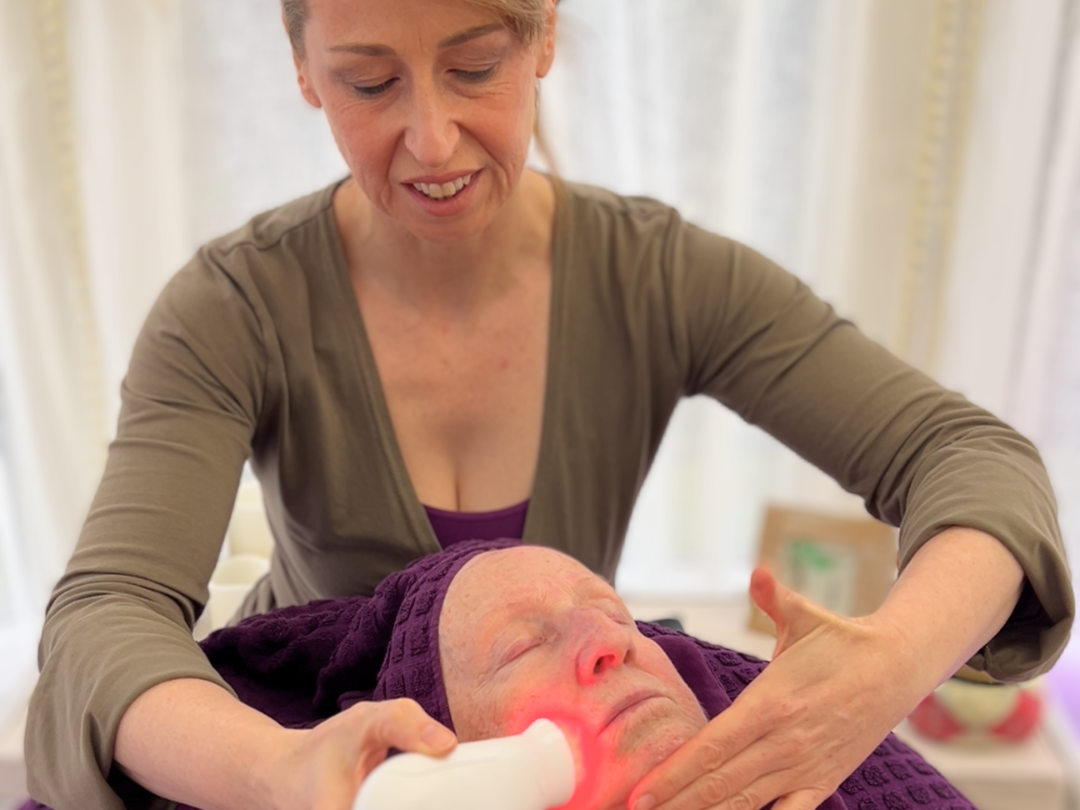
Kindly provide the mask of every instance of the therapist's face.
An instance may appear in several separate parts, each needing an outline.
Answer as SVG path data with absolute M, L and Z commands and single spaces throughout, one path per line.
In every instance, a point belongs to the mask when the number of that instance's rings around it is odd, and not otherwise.
M 299 84 L 307 101 L 325 110 L 327 121 L 355 182 L 379 215 L 380 226 L 394 230 L 400 226 L 421 239 L 444 243 L 460 241 L 484 232 L 515 194 L 524 168 L 535 120 L 536 81 L 548 73 L 554 54 L 554 4 L 548 6 L 548 25 L 542 37 L 528 44 L 519 40 L 492 10 L 461 0 L 309 0 L 309 17 L 304 30 L 304 56 L 296 58 Z
M 439 621 L 441 663 L 453 722 L 462 742 L 520 733 L 538 717 L 549 717 L 567 731 L 584 772 L 583 781 L 571 805 L 599 809 L 623 805 L 636 781 L 692 737 L 707 722 L 697 700 L 659 646 L 639 633 L 623 602 L 606 582 L 564 554 L 539 547 L 521 547 L 485 553 L 470 561 L 455 578 L 447 594 Z

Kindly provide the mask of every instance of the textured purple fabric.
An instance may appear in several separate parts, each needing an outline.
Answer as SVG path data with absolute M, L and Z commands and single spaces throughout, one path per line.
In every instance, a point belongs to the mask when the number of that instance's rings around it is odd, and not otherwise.
M 469 559 L 486 550 L 517 545 L 514 541 L 470 541 L 422 559 L 384 581 L 371 599 L 332 600 L 255 617 L 213 635 L 204 644 L 207 654 L 242 698 L 289 727 L 309 726 L 359 701 L 407 697 L 417 700 L 431 716 L 453 729 L 439 664 L 437 625 L 443 599 L 453 577 Z M 974 810 L 973 806 L 913 750 L 891 734 L 820 810 Z M 642 633 L 660 645 L 697 697 L 709 719 L 721 713 L 766 666 L 766 662 L 647 623 L 637 623 Z
M 454 576 L 470 559 L 486 551 L 519 546 L 520 540 L 463 541 L 440 553 L 423 557 L 383 580 L 372 596 L 325 600 L 255 616 L 214 633 L 201 643 L 205 654 L 242 699 L 287 727 L 308 727 L 360 701 L 412 698 L 433 718 L 453 729 L 440 668 L 438 642 L 438 619 L 444 597 Z
M 439 662 L 438 617 L 451 580 L 468 561 L 483 551 L 520 545 L 514 540 L 462 542 L 443 552 L 422 558 L 382 582 L 373 596 L 327 600 L 257 616 L 212 634 L 202 645 L 209 658 L 242 700 L 290 728 L 310 727 L 358 702 L 408 697 L 417 701 L 429 715 L 453 729 Z M 818 810 L 974 810 L 973 806 L 917 753 L 891 734 Z M 663 649 L 711 719 L 726 709 L 766 666 L 764 661 L 648 623 L 638 622 L 639 630 Z M 31 799 L 20 810 L 48 810 Z
M 476 513 L 447 511 L 424 505 L 424 507 L 436 538 L 442 548 L 446 549 L 452 545 L 469 540 L 522 539 L 529 500 L 519 504 L 495 511 Z

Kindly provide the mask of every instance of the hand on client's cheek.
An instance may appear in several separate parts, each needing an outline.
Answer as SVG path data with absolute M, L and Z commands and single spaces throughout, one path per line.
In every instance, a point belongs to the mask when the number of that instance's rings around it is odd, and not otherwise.
M 607 583 L 570 558 L 549 549 L 525 546 L 482 554 L 463 567 L 448 590 L 439 621 L 440 658 L 451 714 L 459 739 L 464 742 L 519 733 L 538 717 L 552 718 L 568 735 L 579 759 L 579 789 L 569 806 L 601 809 L 623 804 L 637 781 L 699 731 L 707 722 L 697 701 L 660 647 L 641 636 L 621 601 Z

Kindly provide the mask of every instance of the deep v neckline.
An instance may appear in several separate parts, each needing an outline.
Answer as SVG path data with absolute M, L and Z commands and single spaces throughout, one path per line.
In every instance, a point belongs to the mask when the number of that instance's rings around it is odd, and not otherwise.
M 332 238 L 333 274 L 342 304 L 355 371 L 349 382 L 350 398 L 366 399 L 376 423 L 382 454 L 416 538 L 420 540 L 419 552 L 426 554 L 441 551 L 425 509 L 409 475 L 393 423 L 367 330 L 351 280 L 343 242 L 338 228 L 333 205 L 334 195 L 348 177 L 331 186 L 326 213 Z M 565 220 L 567 204 L 565 188 L 557 178 L 546 176 L 553 188 L 554 200 L 551 243 L 551 286 L 549 298 L 547 349 L 539 446 L 523 534 L 523 541 L 531 542 L 532 527 L 538 523 L 536 516 L 544 507 L 537 505 L 537 494 L 548 490 L 541 485 L 541 477 L 550 465 L 545 462 L 552 453 L 555 411 L 563 342 L 561 338 L 561 299 L 565 288 L 567 224 Z

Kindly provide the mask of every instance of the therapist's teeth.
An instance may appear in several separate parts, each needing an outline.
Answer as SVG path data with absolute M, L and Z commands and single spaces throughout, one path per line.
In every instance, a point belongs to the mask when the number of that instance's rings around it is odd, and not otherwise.
M 473 175 L 469 175 L 441 184 L 414 183 L 413 187 L 420 192 L 433 199 L 440 200 L 455 196 L 461 189 L 470 184 Z

